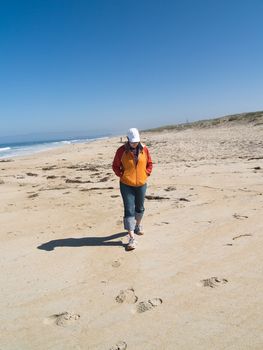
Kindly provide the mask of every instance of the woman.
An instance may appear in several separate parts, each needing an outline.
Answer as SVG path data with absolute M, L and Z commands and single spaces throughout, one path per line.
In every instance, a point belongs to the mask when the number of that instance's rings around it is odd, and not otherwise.
M 122 196 L 124 207 L 124 228 L 128 231 L 129 239 L 127 250 L 131 250 L 135 249 L 137 243 L 134 237 L 134 233 L 140 235 L 144 234 L 143 233 L 141 222 L 144 212 L 144 200 L 147 186 L 146 182 L 148 177 L 151 173 L 152 169 L 152 160 L 148 148 L 140 142 L 140 136 L 138 131 L 135 127 L 128 130 L 127 136 L 128 141 L 116 151 L 112 167 L 114 172 L 120 179 L 120 191 Z

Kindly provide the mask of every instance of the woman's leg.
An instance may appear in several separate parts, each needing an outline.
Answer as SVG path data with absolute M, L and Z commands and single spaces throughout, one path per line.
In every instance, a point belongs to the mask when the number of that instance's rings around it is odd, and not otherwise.
M 124 228 L 128 231 L 129 237 L 134 238 L 135 218 L 135 188 L 131 186 L 126 185 L 120 182 L 120 191 L 122 196 L 124 207 Z
M 136 226 L 139 226 L 141 223 L 142 218 L 145 210 L 144 205 L 145 196 L 147 187 L 147 184 L 144 185 L 136 188 L 135 203 L 135 212 Z

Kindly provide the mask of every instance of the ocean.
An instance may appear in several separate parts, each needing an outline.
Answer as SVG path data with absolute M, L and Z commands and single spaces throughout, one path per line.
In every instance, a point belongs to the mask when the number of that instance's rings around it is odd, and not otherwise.
M 94 141 L 98 139 L 104 139 L 108 137 L 94 137 L 74 139 L 60 139 L 49 141 L 35 141 L 11 143 L 0 143 L 0 159 L 11 158 L 18 156 L 30 155 L 36 153 L 60 147 L 66 144 L 73 144 L 89 142 Z

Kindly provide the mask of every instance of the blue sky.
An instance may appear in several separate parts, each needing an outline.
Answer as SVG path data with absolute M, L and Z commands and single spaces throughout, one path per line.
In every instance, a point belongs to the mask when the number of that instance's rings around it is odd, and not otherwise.
M 129 127 L 145 128 L 219 116 L 229 114 L 263 109 L 263 2 L 259 0 L 182 0 L 178 1 L 136 0 L 31 0 L 0 0 L 0 136 L 44 132 L 92 133 L 97 132 L 123 132 Z

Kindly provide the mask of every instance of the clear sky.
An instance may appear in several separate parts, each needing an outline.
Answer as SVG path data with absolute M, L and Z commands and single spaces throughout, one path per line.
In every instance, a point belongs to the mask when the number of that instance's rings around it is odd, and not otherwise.
M 41 132 L 75 132 L 82 131 L 123 132 L 129 127 L 144 128 L 208 118 L 236 113 L 263 109 L 263 0 L 96 0 L 0 0 L 0 136 Z

